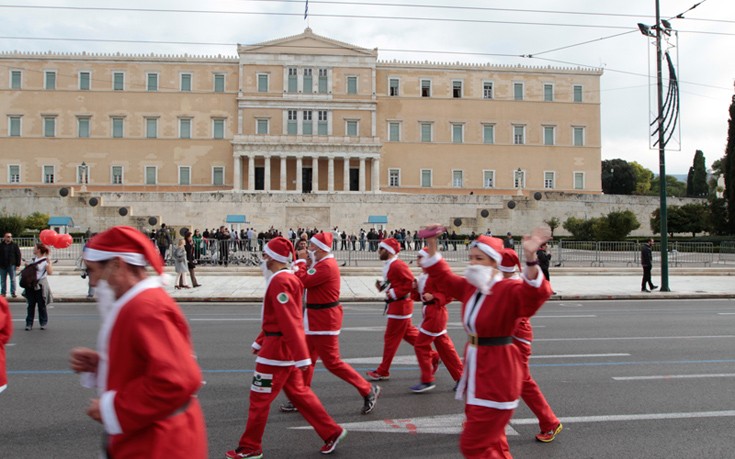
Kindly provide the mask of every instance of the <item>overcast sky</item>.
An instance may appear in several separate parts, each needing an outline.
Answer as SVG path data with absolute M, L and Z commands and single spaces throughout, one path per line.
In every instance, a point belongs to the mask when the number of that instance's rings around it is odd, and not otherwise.
M 308 26 L 317 34 L 366 48 L 378 48 L 380 60 L 418 60 L 573 67 L 579 65 L 604 68 L 601 84 L 602 159 L 621 158 L 638 162 L 658 174 L 659 151 L 650 149 L 649 123 L 655 116 L 655 48 L 638 30 L 636 23 L 655 24 L 655 0 L 618 0 L 610 3 L 597 0 L 523 0 L 503 1 L 481 0 L 330 0 L 309 2 Z M 308 23 L 304 19 L 304 1 L 292 0 L 157 0 L 117 2 L 78 0 L 0 0 L 0 51 L 19 51 L 161 53 L 236 56 L 236 43 L 251 44 L 301 33 Z M 684 19 L 671 19 L 672 27 L 680 32 L 670 51 L 678 63 L 681 105 L 681 129 L 667 146 L 666 167 L 667 174 L 686 174 L 697 149 L 704 151 L 707 166 L 723 155 L 727 139 L 727 121 L 735 74 L 735 0 L 660 0 L 662 18 L 671 18 L 684 12 Z M 98 9 L 58 9 L 53 7 L 125 8 L 131 11 L 102 11 Z M 67 41 L 71 38 L 93 41 Z M 162 42 L 184 42 L 188 44 L 171 44 Z

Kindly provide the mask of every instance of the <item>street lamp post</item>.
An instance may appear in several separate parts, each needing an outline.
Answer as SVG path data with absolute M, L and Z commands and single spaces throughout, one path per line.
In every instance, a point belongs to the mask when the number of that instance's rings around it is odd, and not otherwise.
M 81 186 L 80 191 L 82 192 L 86 192 L 87 190 L 86 185 L 88 181 L 88 178 L 87 173 L 88 167 L 84 161 L 83 161 L 80 167 L 80 175 Z

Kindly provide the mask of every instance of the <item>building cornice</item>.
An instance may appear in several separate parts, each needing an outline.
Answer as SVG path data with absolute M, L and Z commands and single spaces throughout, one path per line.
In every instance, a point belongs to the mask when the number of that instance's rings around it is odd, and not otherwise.
M 58 52 L 32 52 L 10 51 L 0 51 L 0 59 L 45 60 L 88 61 L 93 61 L 102 62 L 107 61 L 144 63 L 148 62 L 171 63 L 177 63 L 236 64 L 240 61 L 236 56 L 214 55 L 165 54 L 157 54 L 153 53 L 147 54 L 109 53 L 70 52 L 66 53 Z

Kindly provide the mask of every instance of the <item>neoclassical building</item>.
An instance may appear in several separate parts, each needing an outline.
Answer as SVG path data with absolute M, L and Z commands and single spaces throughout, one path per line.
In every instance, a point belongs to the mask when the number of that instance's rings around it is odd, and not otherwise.
M 307 29 L 299 35 L 237 48 L 237 58 L 223 56 L 28 53 L 0 52 L 0 188 L 81 186 L 99 192 L 129 191 L 168 192 L 225 191 L 238 193 L 331 193 L 504 194 L 528 190 L 600 194 L 600 70 L 430 62 L 379 61 L 378 49 L 367 49 L 323 37 Z

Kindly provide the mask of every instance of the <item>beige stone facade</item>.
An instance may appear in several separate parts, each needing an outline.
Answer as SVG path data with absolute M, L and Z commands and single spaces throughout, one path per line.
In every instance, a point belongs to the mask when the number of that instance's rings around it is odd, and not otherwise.
M 520 192 L 547 191 L 600 194 L 600 70 L 418 62 L 380 62 L 377 49 L 366 49 L 322 37 L 308 29 L 299 35 L 236 49 L 239 57 L 0 53 L 0 188 L 82 187 L 95 192 L 155 192 L 318 193 L 512 194 Z

